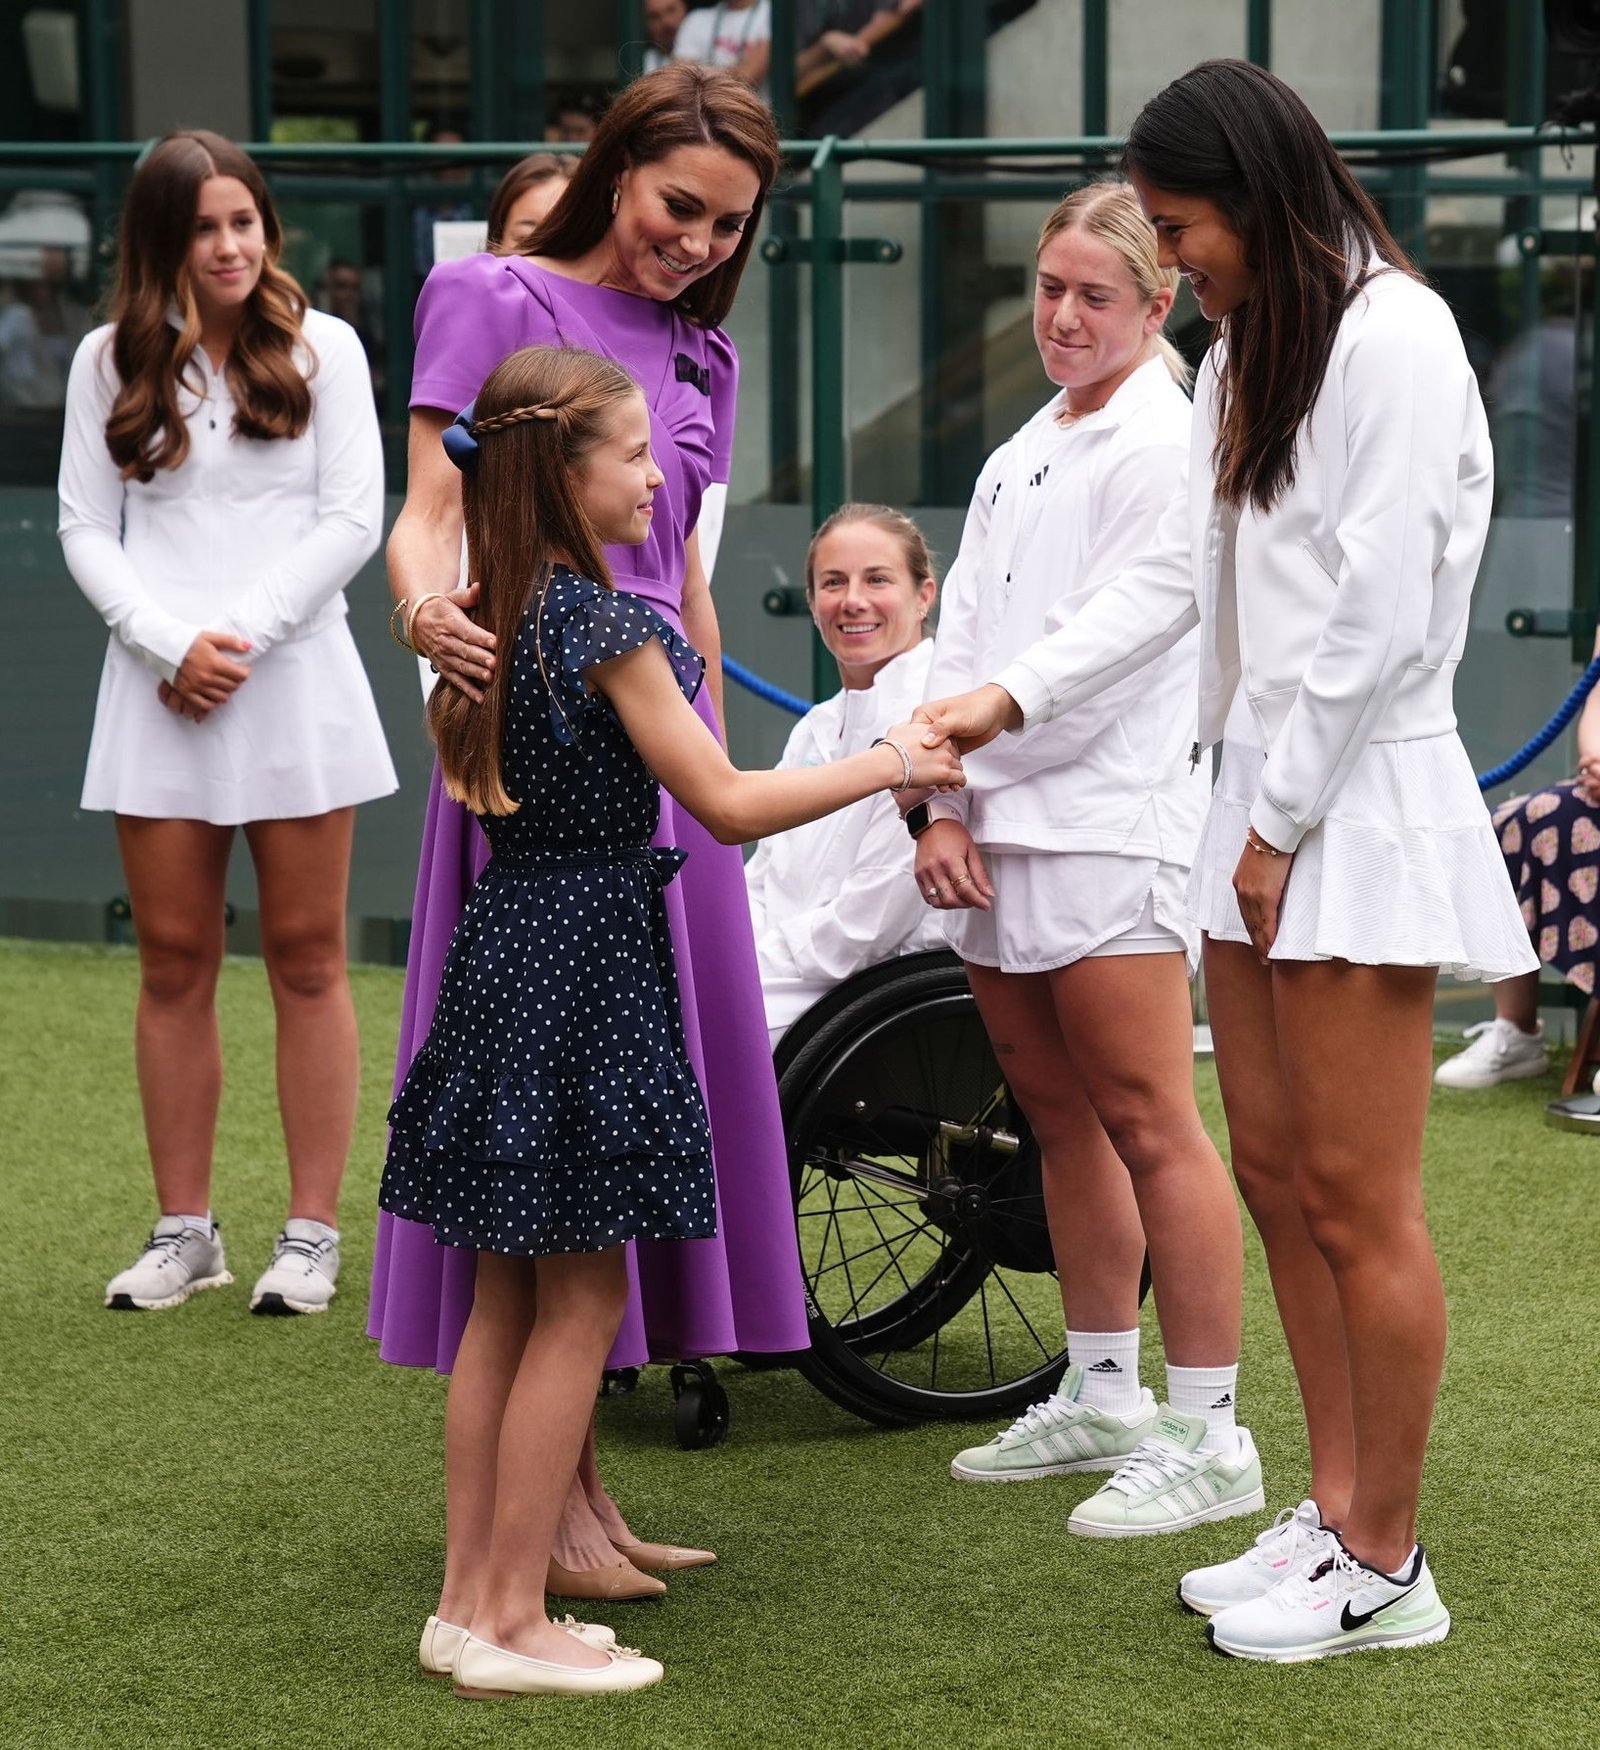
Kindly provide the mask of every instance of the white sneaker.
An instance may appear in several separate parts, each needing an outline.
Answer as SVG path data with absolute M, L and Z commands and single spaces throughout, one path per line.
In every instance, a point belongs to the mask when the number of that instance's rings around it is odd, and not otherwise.
M 951 1476 L 964 1481 L 1003 1481 L 1022 1480 L 1087 1471 L 1115 1471 L 1154 1427 L 1157 1409 L 1151 1392 L 1143 1390 L 1137 1409 L 1122 1415 L 1075 1402 L 1083 1377 L 1083 1368 L 1075 1363 L 1067 1371 L 1056 1394 L 1026 1410 L 1019 1419 L 984 1446 L 964 1450 L 951 1462 Z
M 1231 1456 L 1198 1451 L 1208 1428 L 1204 1417 L 1184 1415 L 1162 1404 L 1154 1428 L 1103 1487 L 1073 1510 L 1066 1529 L 1073 1534 L 1103 1537 L 1130 1537 L 1179 1531 L 1199 1523 L 1253 1513 L 1265 1507 L 1259 1459 L 1248 1429 L 1236 1428 L 1236 1446 Z
M 1486 1088 L 1508 1080 L 1532 1078 L 1544 1074 L 1548 1067 L 1546 1042 L 1542 1021 L 1531 1035 L 1510 1022 L 1498 1017 L 1466 1029 L 1465 1037 L 1473 1042 L 1464 1050 L 1439 1065 L 1435 1072 L 1434 1083 L 1441 1087 L 1472 1090 Z
M 1338 1546 L 1335 1534 L 1323 1526 L 1316 1502 L 1308 1498 L 1295 1508 L 1282 1510 L 1275 1521 L 1242 1555 L 1222 1563 L 1192 1570 L 1182 1577 L 1177 1591 L 1181 1602 L 1194 1613 L 1209 1616 L 1231 1606 L 1256 1599 L 1292 1575 L 1305 1570 L 1332 1556 Z
M 253 1288 L 250 1306 L 252 1313 L 281 1315 L 323 1312 L 334 1297 L 339 1266 L 339 1249 L 337 1236 L 330 1237 L 320 1223 L 291 1217 L 278 1236 L 270 1264 Z
M 1337 1541 L 1333 1555 L 1310 1572 L 1302 1570 L 1256 1599 L 1232 1606 L 1213 1617 L 1207 1631 L 1214 1648 L 1231 1656 L 1268 1662 L 1301 1662 L 1373 1648 L 1406 1648 L 1442 1641 L 1450 1630 L 1450 1615 L 1439 1598 L 1420 1544 L 1404 1576 L 1396 1580 L 1354 1559 Z
M 180 1305 L 193 1293 L 230 1284 L 233 1279 L 226 1267 L 220 1229 L 215 1223 L 210 1237 L 176 1215 L 159 1218 L 138 1261 L 109 1281 L 104 1296 L 105 1307 L 121 1310 L 162 1310 Z

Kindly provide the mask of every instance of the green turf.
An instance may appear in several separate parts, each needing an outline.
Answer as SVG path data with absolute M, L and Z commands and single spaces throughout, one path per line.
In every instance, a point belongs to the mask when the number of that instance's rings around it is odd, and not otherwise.
M 271 1094 L 270 1010 L 259 964 L 229 963 L 221 994 L 228 1072 L 215 1195 L 238 1283 L 170 1314 L 111 1315 L 98 1304 L 105 1277 L 130 1260 L 151 1213 L 130 1048 L 136 967 L 129 953 L 0 944 L 0 1089 L 9 1226 L 0 1278 L 0 1745 L 131 1749 L 242 1746 L 694 1745 L 698 1746 L 1591 1745 L 1595 1742 L 1596 1242 L 1600 1141 L 1549 1131 L 1539 1117 L 1554 1080 L 1436 1100 L 1427 1156 L 1430 1200 L 1453 1310 L 1450 1360 L 1428 1481 L 1424 1530 L 1456 1630 L 1441 1648 L 1285 1669 L 1241 1665 L 1213 1656 L 1172 1595 L 1180 1568 L 1228 1555 L 1262 1519 L 1128 1544 L 1067 1539 L 1063 1518 L 1093 1478 L 989 1490 L 950 1482 L 946 1460 L 986 1426 L 881 1433 L 835 1409 L 793 1374 L 722 1369 L 735 1409 L 730 1444 L 706 1454 L 675 1449 L 663 1371 L 602 1410 L 602 1467 L 640 1533 L 716 1546 L 720 1565 L 675 1579 L 664 1603 L 616 1608 L 614 1626 L 669 1665 L 665 1687 L 616 1701 L 469 1705 L 416 1675 L 415 1640 L 440 1576 L 440 1380 L 382 1365 L 362 1333 L 373 1202 L 401 984 L 392 971 L 356 972 L 366 1063 L 358 1145 L 345 1199 L 345 1290 L 328 1317 L 276 1322 L 246 1315 L 247 1285 L 267 1257 L 285 1177 Z M 1243 1408 L 1261 1446 L 1273 1505 L 1297 1500 L 1306 1481 L 1291 1382 L 1254 1241 L 1248 1259 Z M 1214 1080 L 1201 1072 L 1208 1121 L 1218 1120 Z

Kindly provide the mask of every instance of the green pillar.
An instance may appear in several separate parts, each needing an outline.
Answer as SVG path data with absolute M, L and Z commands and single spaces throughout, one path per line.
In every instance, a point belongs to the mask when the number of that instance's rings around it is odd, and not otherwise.
M 395 424 L 405 426 L 413 357 L 412 312 L 415 295 L 412 202 L 401 176 L 391 175 L 385 196 L 384 308 L 387 343 L 387 418 Z M 411 135 L 411 0 L 378 0 L 378 22 L 380 137 L 386 142 L 409 142 Z

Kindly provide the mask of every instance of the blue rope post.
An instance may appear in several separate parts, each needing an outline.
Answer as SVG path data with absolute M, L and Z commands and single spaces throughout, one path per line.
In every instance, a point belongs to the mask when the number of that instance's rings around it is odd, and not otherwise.
M 724 673 L 731 679 L 759 698 L 797 717 L 802 716 L 812 708 L 811 702 L 801 699 L 762 677 L 724 653 L 722 663 Z

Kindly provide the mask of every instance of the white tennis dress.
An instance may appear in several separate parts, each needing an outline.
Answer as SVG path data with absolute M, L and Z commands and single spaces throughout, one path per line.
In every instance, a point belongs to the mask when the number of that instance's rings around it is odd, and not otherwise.
M 301 438 L 263 441 L 233 435 L 234 406 L 226 377 L 197 349 L 180 396 L 191 448 L 179 469 L 158 470 L 148 484 L 123 480 L 105 445 L 105 424 L 117 390 L 108 325 L 86 336 L 75 356 L 69 381 L 60 483 L 60 534 L 69 571 L 109 628 L 81 806 L 142 817 L 198 819 L 218 824 L 313 816 L 391 793 L 398 787 L 374 701 L 345 618 L 344 588 L 382 538 L 383 458 L 365 356 L 353 330 L 338 318 L 308 310 L 299 360 L 311 378 L 314 413 Z M 249 678 L 200 724 L 181 717 L 159 703 L 158 683 L 173 678 L 197 633 L 230 632 L 250 641 Z

